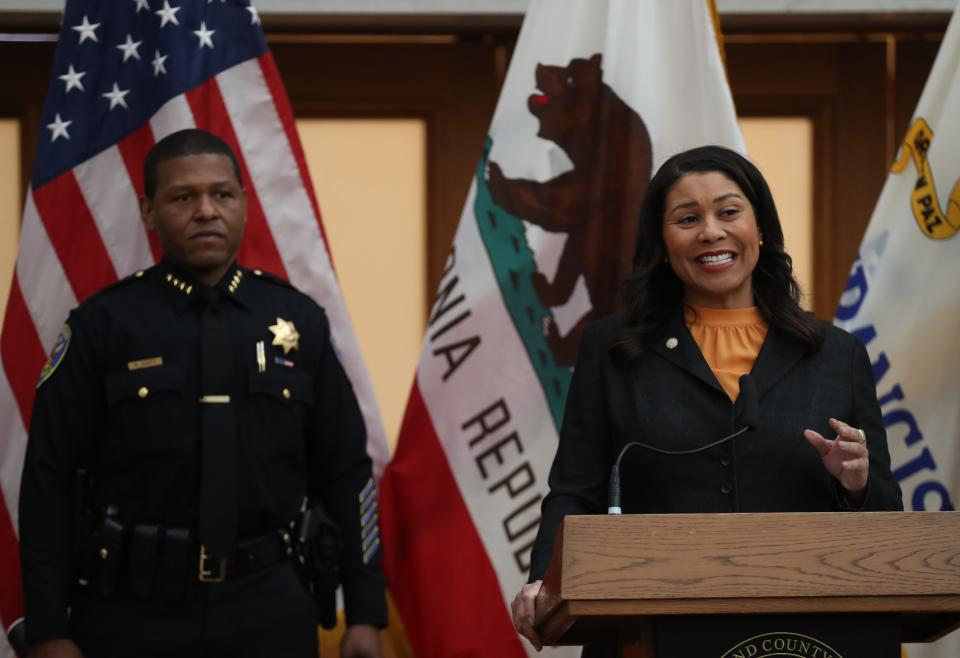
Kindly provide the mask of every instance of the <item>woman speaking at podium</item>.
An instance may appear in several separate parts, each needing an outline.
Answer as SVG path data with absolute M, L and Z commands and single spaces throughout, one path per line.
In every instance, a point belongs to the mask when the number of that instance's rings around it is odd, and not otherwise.
M 612 465 L 620 458 L 622 501 L 609 502 L 627 513 L 846 511 L 902 510 L 901 491 L 893 476 L 871 365 L 861 341 L 800 309 L 800 293 L 769 187 L 756 167 L 734 151 L 709 145 L 681 153 L 666 161 L 650 182 L 640 216 L 633 271 L 626 282 L 624 311 L 588 326 L 581 343 L 533 553 L 530 577 L 512 603 L 515 628 L 540 649 L 540 640 L 533 627 L 534 601 L 551 556 L 553 537 L 565 514 L 605 514 Z

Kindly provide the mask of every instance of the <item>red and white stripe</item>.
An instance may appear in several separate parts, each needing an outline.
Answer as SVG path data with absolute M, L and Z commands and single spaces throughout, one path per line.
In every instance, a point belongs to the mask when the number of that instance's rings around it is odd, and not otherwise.
M 429 329 L 394 456 L 381 481 L 381 526 L 384 538 L 384 567 L 392 595 L 404 620 L 404 627 L 418 658 L 494 655 L 521 658 L 533 650 L 519 638 L 510 619 L 509 602 L 527 578 L 513 555 L 533 540 L 557 434 L 545 396 L 511 320 L 472 213 L 475 191 L 471 188 L 454 242 L 455 257 L 445 275 L 445 283 L 457 278 L 455 297 L 464 296 L 463 306 L 436 321 L 437 326 Z M 504 427 L 477 442 L 478 427 L 467 422 L 502 398 L 509 408 L 510 420 Z M 482 338 L 479 347 L 451 376 L 446 359 L 435 354 L 435 348 L 475 336 Z M 531 488 L 515 498 L 503 487 L 491 490 L 492 485 L 526 463 L 537 479 Z M 514 526 L 534 525 L 513 541 L 504 533 L 504 520 L 520 507 Z M 469 319 L 441 332 L 440 328 L 469 308 Z M 550 652 L 561 655 L 572 655 L 569 649 Z
M 443 658 L 447 656 L 496 656 L 504 658 L 525 658 L 527 654 L 513 626 L 505 605 L 505 598 L 513 591 L 501 588 L 500 579 L 461 491 L 447 455 L 438 436 L 419 386 L 415 381 L 407 406 L 394 459 L 381 481 L 381 527 L 386 547 L 383 565 L 393 597 L 403 618 L 405 632 L 418 658 Z
M 23 615 L 17 541 L 17 500 L 30 417 L 38 374 L 70 309 L 106 285 L 156 261 L 160 254 L 156 241 L 147 234 L 140 220 L 137 199 L 143 188 L 142 161 L 154 141 L 182 128 L 199 127 L 217 133 L 236 150 L 248 193 L 249 209 L 246 237 L 239 255 L 240 263 L 282 275 L 326 308 L 339 356 L 354 386 L 367 426 L 369 451 L 379 476 L 389 454 L 373 393 L 338 285 L 290 105 L 271 54 L 239 64 L 165 104 L 150 121 L 118 143 L 35 190 L 28 191 L 17 264 L 0 342 L 0 493 L 0 620 L 7 629 Z

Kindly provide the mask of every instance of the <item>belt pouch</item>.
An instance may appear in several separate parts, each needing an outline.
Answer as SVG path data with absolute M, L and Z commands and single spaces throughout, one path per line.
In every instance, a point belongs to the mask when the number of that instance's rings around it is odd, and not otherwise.
M 173 603 L 182 602 L 186 600 L 190 592 L 190 585 L 197 576 L 199 567 L 198 554 L 190 538 L 189 530 L 183 529 L 167 529 L 164 533 L 161 556 L 161 568 L 159 574 L 160 598 L 166 602 Z
M 156 562 L 159 540 L 159 527 L 150 525 L 139 525 L 134 527 L 130 544 L 129 578 L 133 591 L 137 596 L 145 598 L 151 596 L 153 592 L 155 575 L 157 566 Z
M 106 516 L 101 523 L 99 533 L 99 547 L 97 557 L 97 591 L 103 596 L 108 596 L 116 593 L 121 568 L 124 527 L 121 523 L 112 517 Z

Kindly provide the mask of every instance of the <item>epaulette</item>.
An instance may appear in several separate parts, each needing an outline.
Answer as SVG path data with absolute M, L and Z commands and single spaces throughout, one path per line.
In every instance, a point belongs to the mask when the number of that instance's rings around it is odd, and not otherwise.
M 147 271 L 147 269 L 140 269 L 129 275 L 119 279 L 103 287 L 78 305 L 78 308 L 83 306 L 88 302 L 100 297 L 106 293 L 126 286 L 134 282 L 142 279 Z
M 117 282 L 108 287 L 123 285 L 134 281 L 142 279 L 147 270 L 145 269 L 139 269 L 131 274 L 118 280 Z
M 291 283 L 278 275 L 259 269 L 246 270 L 255 277 L 261 280 L 270 282 L 276 285 L 292 289 L 295 289 Z
M 133 273 L 114 282 L 106 286 L 99 291 L 101 293 L 128 285 L 143 278 L 147 270 L 145 269 L 139 269 Z

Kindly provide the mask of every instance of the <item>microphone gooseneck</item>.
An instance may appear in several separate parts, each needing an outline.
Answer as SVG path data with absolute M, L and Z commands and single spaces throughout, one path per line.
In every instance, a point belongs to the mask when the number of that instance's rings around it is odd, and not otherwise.
M 620 515 L 622 512 L 620 505 L 621 491 L 619 465 L 620 459 L 624 453 L 621 450 L 621 455 L 617 459 L 611 469 L 608 492 L 608 515 Z
M 758 426 L 759 418 L 759 408 L 757 392 L 753 381 L 749 374 L 745 374 L 739 379 L 741 410 L 741 417 L 744 424 L 740 429 L 729 435 L 701 447 L 683 450 L 670 450 L 656 447 L 640 442 L 631 442 L 624 445 L 611 468 L 608 491 L 608 515 L 622 515 L 621 500 L 620 464 L 626 452 L 635 445 L 657 453 L 667 455 L 688 455 L 705 451 L 731 440 Z

